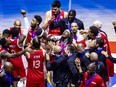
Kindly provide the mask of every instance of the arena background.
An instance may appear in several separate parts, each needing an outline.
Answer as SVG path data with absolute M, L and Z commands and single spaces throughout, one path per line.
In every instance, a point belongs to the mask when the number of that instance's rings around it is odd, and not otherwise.
M 88 29 L 91 24 L 92 26 L 93 21 L 98 20 L 100 20 L 101 21 L 103 25 L 102 30 L 103 30 L 108 34 L 108 38 L 110 42 L 110 46 L 112 53 L 113 56 L 116 57 L 116 35 L 113 28 L 112 24 L 112 20 L 116 20 L 116 0 L 60 0 L 61 4 L 62 4 L 61 9 L 68 11 L 70 9 L 75 9 L 77 13 L 77 18 L 78 18 L 84 22 L 85 28 L 86 29 Z M 28 17 L 30 22 L 31 20 L 35 14 L 41 15 L 44 21 L 45 12 L 51 9 L 51 2 L 52 4 L 53 0 L 0 0 L 0 33 L 5 29 L 10 27 L 13 26 L 13 22 L 17 19 L 20 19 L 22 23 L 22 27 L 24 28 L 23 18 L 20 12 L 21 9 L 25 9 L 27 12 Z M 112 87 L 116 87 L 116 73 L 115 76 L 111 78 L 112 86 Z M 115 74 L 116 72 L 116 67 L 115 69 Z

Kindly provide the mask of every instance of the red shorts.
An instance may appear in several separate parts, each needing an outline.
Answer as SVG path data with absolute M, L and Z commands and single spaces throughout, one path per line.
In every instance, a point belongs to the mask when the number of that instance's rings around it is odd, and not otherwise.
M 12 63 L 14 67 L 13 71 L 13 75 L 17 77 L 18 76 L 21 78 L 26 77 L 26 71 L 23 64 L 22 57 L 20 56 L 16 58 L 12 58 L 11 60 L 11 64 Z
M 35 82 L 30 79 L 28 80 L 27 78 L 26 87 L 45 87 L 45 83 L 44 79 L 38 80 L 38 82 Z
M 25 69 L 21 70 L 21 69 L 14 68 L 12 72 L 15 77 L 19 77 L 22 78 L 26 77 L 26 70 Z
M 107 57 L 106 62 L 106 66 L 108 73 L 109 78 L 110 77 L 114 76 L 114 63 L 112 63 Z

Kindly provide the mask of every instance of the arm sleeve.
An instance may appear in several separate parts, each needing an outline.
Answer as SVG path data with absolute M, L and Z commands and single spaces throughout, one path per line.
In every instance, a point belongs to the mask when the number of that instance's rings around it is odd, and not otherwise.
M 57 28 L 61 26 L 61 21 L 56 21 L 58 22 L 52 21 L 50 24 L 49 28 L 52 29 L 53 29 Z
M 28 18 L 26 17 L 24 17 L 24 20 L 25 28 L 23 32 L 24 35 L 27 36 L 29 29 L 30 25 L 29 24 Z
M 81 79 L 81 77 L 76 67 L 74 60 L 72 60 L 71 59 L 74 59 L 75 56 L 72 56 L 72 58 L 70 58 L 70 60 L 68 60 L 68 65 L 72 75 L 72 78 L 73 82 L 78 81 L 76 80 Z
M 27 28 L 28 30 L 30 26 L 29 21 L 27 17 L 24 17 L 24 22 L 26 30 Z
M 48 71 L 54 70 L 53 69 L 53 68 L 50 63 L 50 60 L 47 60 L 46 63 L 46 67 Z
M 56 60 L 54 60 L 54 62 L 52 64 L 53 67 L 55 68 L 59 67 L 61 63 L 65 62 L 65 61 L 68 59 L 63 56 L 61 56 Z
M 114 63 L 116 63 L 116 58 L 115 58 L 111 56 L 107 57 Z

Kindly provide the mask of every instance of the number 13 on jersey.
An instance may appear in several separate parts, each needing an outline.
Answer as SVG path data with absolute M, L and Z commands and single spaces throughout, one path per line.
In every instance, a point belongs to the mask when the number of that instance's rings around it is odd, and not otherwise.
M 34 60 L 33 63 L 33 68 L 39 68 L 40 66 L 40 60 Z

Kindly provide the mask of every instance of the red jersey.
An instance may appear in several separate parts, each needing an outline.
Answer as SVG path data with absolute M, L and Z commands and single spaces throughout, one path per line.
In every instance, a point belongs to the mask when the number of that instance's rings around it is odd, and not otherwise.
M 56 28 L 51 30 L 50 28 L 48 34 L 57 35 L 57 36 L 61 35 L 60 27 Z M 64 18 L 64 11 L 62 10 L 61 9 L 60 14 L 59 13 L 55 19 L 55 21 L 58 21 Z M 52 16 L 52 18 L 54 18 L 54 14 L 52 10 L 51 12 Z
M 19 36 L 22 35 L 22 29 L 20 27 L 19 32 L 18 36 L 19 34 Z M 10 27 L 9 29 L 11 32 L 12 27 Z
M 36 31 L 38 30 L 34 30 L 30 29 L 28 33 L 26 43 L 30 43 L 32 39 L 36 36 Z
M 86 46 L 86 45 L 85 41 L 83 37 L 79 32 L 79 30 L 76 35 L 77 36 L 73 36 L 73 38 L 76 42 L 78 44 L 82 44 L 85 48 Z
M 98 38 L 99 37 L 104 39 L 104 50 L 109 54 L 107 55 L 111 55 L 111 53 L 108 40 L 106 35 L 102 32 L 99 32 Z
M 20 76 L 22 78 L 26 76 L 26 74 L 25 69 L 23 61 L 22 56 L 18 56 L 20 57 L 12 58 L 10 59 L 14 67 L 13 71 L 13 75 L 16 76 Z M 18 38 L 14 39 L 12 39 L 10 38 L 9 52 L 12 53 L 16 53 L 23 50 L 22 49 L 18 44 L 18 40 L 20 40 Z
M 65 51 L 66 46 L 68 45 L 68 41 L 65 43 L 61 41 L 57 44 L 62 48 L 61 54 L 66 54 Z
M 80 87 L 106 87 L 106 86 L 103 80 L 99 75 L 95 73 L 89 80 L 88 77 L 88 73 L 86 72 L 85 71 L 82 82 L 80 85 Z
M 40 81 L 44 81 L 44 76 L 43 67 L 44 57 L 43 52 L 40 48 L 40 50 L 37 50 L 30 54 L 30 58 L 27 58 L 28 64 L 27 78 L 27 84 L 30 83 L 39 83 Z
M 16 53 L 22 50 L 22 46 L 21 48 L 18 44 L 19 39 L 18 38 L 14 39 L 11 39 L 10 37 L 10 39 L 9 52 L 12 53 Z

